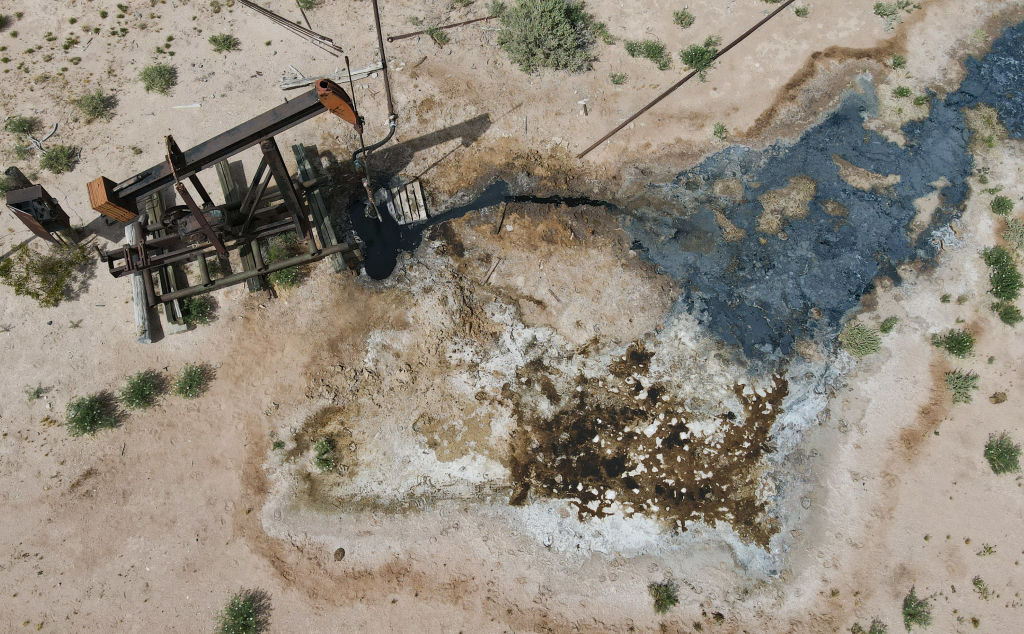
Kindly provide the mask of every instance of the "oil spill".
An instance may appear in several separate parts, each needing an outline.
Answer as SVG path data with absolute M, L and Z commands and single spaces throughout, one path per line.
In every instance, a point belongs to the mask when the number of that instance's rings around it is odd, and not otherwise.
M 576 508 L 580 521 L 619 513 L 627 517 L 639 514 L 663 521 L 671 529 L 682 532 L 688 521 L 725 521 L 733 526 L 742 539 L 765 547 L 777 527 L 758 495 L 762 458 L 773 449 L 769 434 L 789 388 L 782 375 L 773 375 L 769 387 L 759 392 L 737 384 L 733 390 L 743 406 L 743 412 L 723 411 L 712 421 L 699 421 L 686 407 L 683 399 L 647 376 L 654 353 L 637 342 L 608 366 L 609 373 L 602 378 L 556 376 L 541 362 L 522 367 L 516 389 L 506 390 L 519 424 L 512 437 L 510 463 L 513 505 L 525 504 L 531 495 L 568 500 Z M 536 403 L 544 401 L 554 409 L 553 414 L 542 414 Z M 551 385 L 563 386 L 558 400 L 550 398 Z

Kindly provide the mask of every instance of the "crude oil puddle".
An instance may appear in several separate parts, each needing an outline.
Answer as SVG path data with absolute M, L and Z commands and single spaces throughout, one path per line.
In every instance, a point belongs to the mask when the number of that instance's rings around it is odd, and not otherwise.
M 610 364 L 607 377 L 592 380 L 578 375 L 560 395 L 555 383 L 566 380 L 538 361 L 520 368 L 516 389 L 507 386 L 505 397 L 512 401 L 519 425 L 513 436 L 510 468 L 513 484 L 512 505 L 524 504 L 530 494 L 568 500 L 576 507 L 580 521 L 619 513 L 627 517 L 637 514 L 659 519 L 681 533 L 688 521 L 729 522 L 743 539 L 766 547 L 777 526 L 757 494 L 761 472 L 761 458 L 772 450 L 769 434 L 789 387 L 779 374 L 761 394 L 737 384 L 733 390 L 743 406 L 743 412 L 724 411 L 714 421 L 697 421 L 681 400 L 647 376 L 652 353 L 639 344 L 633 344 L 622 357 Z M 553 414 L 539 414 L 534 404 L 540 398 L 556 408 Z

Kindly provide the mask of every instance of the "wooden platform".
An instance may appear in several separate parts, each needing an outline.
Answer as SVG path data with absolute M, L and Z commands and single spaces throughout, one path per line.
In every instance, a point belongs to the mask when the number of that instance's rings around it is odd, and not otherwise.
M 419 179 L 393 188 L 382 188 L 376 192 L 374 196 L 377 206 L 386 208 L 394 220 L 400 225 L 414 224 L 428 220 L 429 216 L 425 203 L 421 185 Z

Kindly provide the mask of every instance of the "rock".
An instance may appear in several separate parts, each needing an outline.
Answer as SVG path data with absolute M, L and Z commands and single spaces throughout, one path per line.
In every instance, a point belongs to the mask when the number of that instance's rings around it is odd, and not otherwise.
M 344 548 L 338 547 L 334 552 L 333 556 L 335 561 L 342 561 L 347 553 Z
M 989 397 L 990 402 L 994 404 L 1001 404 L 1007 400 L 1007 394 L 1004 392 L 996 392 Z

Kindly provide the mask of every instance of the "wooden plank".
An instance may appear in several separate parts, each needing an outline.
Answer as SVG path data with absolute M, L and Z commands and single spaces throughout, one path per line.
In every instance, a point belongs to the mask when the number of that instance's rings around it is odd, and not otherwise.
M 131 275 L 131 284 L 134 312 L 134 320 L 136 332 L 137 343 L 147 344 L 152 343 L 150 327 L 149 312 L 143 279 L 141 274 L 137 272 Z M 129 246 L 138 245 L 139 237 L 136 223 L 130 223 L 125 228 L 125 235 Z
M 215 164 L 215 170 L 226 202 L 240 202 L 243 198 L 241 187 L 235 180 L 231 173 L 229 161 L 225 159 Z M 255 270 L 255 264 L 251 248 L 247 245 L 239 249 L 239 257 L 245 271 Z M 263 276 L 255 276 L 246 280 L 247 289 L 251 292 L 262 290 L 266 287 Z
M 137 217 L 137 213 L 128 208 L 129 204 L 117 197 L 112 191 L 117 184 L 103 176 L 87 183 L 87 191 L 91 206 L 94 210 L 119 222 L 131 222 Z
M 339 244 L 332 224 L 330 220 L 330 213 L 327 207 L 320 188 L 307 189 L 307 200 L 314 219 L 314 223 L 321 245 L 326 247 Z M 314 180 L 319 176 L 319 172 L 313 166 L 309 159 L 310 154 L 319 155 L 316 146 L 307 147 L 300 144 L 294 144 L 292 148 L 298 167 L 300 179 L 304 182 Z M 340 253 L 329 257 L 334 271 L 339 274 L 347 268 L 343 257 Z

